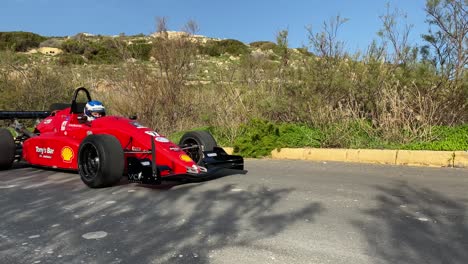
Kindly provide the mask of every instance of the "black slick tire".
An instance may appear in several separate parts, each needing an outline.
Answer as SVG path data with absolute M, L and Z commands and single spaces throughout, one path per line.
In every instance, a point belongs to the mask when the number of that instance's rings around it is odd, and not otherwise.
M 78 170 L 82 181 L 88 186 L 92 188 L 97 188 L 108 187 L 117 184 L 120 180 L 124 171 L 124 153 L 120 143 L 114 136 L 103 134 L 98 135 L 89 135 L 82 141 L 79 148 L 78 163 Z
M 0 170 L 5 170 L 11 168 L 15 158 L 16 147 L 13 136 L 12 135 L 9 130 L 8 130 L 4 128 L 0 128 Z
M 187 149 L 186 152 L 198 165 L 203 165 L 203 151 L 213 151 L 214 147 L 217 147 L 217 143 L 213 137 L 209 132 L 205 131 L 191 131 L 184 134 L 180 140 L 179 146 L 188 146 L 197 145 L 200 147 L 199 148 Z

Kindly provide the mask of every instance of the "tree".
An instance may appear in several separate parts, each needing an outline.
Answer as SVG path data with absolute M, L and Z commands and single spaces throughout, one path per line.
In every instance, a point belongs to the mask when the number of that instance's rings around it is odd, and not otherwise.
M 329 57 L 334 58 L 340 58 L 344 56 L 344 48 L 345 42 L 337 40 L 338 31 L 341 26 L 349 20 L 346 18 L 342 18 L 339 14 L 335 17 L 330 19 L 329 22 L 323 22 L 322 31 L 317 33 L 313 31 L 311 26 L 307 27 L 308 34 L 308 38 L 311 46 L 317 55 L 323 58 Z
M 467 51 L 468 43 L 468 0 L 427 0 L 425 9 L 427 17 L 427 21 L 430 26 L 428 34 L 422 36 L 428 44 L 427 49 L 428 47 L 435 51 L 432 61 L 434 65 L 439 71 L 450 79 L 461 80 L 466 69 L 468 61 L 468 55 Z
M 287 30 L 282 30 L 277 33 L 276 38 L 276 47 L 279 54 L 281 58 L 281 62 L 283 66 L 287 66 L 289 61 L 288 36 L 289 32 L 288 30 Z
M 392 12 L 388 3 L 387 5 L 387 10 L 385 14 L 380 16 L 379 17 L 382 22 L 382 27 L 377 34 L 383 39 L 384 43 L 383 42 L 384 47 L 390 42 L 391 47 L 393 50 L 393 54 L 391 59 L 395 65 L 400 64 L 405 64 L 411 60 L 415 62 L 416 57 L 411 55 L 414 54 L 408 40 L 413 25 L 406 23 L 407 14 L 395 8 Z M 403 24 L 399 22 L 403 20 Z

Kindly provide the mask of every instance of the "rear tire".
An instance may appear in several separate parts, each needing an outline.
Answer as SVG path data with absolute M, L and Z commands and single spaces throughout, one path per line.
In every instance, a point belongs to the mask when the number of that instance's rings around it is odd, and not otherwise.
M 187 155 L 191 157 L 193 161 L 199 165 L 203 165 L 203 157 L 204 159 L 203 151 L 213 151 L 214 147 L 217 147 L 217 143 L 213 137 L 209 132 L 205 131 L 192 131 L 184 134 L 181 139 L 179 145 L 182 146 L 189 146 L 196 145 L 200 146 L 199 148 L 189 149 L 186 150 Z
M 15 158 L 16 146 L 14 139 L 12 135 L 9 130 L 4 128 L 0 128 L 0 170 L 5 170 L 11 168 Z
M 98 135 L 90 135 L 83 140 L 79 147 L 78 164 L 78 171 L 83 182 L 88 186 L 92 188 L 97 188 L 108 187 L 117 184 L 120 180 L 124 171 L 124 153 L 120 143 L 114 136 L 103 134 Z

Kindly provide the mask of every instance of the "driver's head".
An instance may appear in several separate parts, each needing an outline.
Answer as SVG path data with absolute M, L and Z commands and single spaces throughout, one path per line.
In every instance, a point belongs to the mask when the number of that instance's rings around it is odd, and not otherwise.
M 105 108 L 101 102 L 100 101 L 92 100 L 87 103 L 84 110 L 84 115 L 86 115 L 89 121 L 93 121 L 94 119 L 99 118 L 105 116 Z

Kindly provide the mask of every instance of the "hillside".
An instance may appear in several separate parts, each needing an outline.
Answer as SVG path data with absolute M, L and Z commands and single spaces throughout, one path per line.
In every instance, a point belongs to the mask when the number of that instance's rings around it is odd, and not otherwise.
M 375 52 L 375 43 L 371 44 L 368 51 L 362 54 L 333 53 L 327 54 L 315 49 L 317 56 L 306 48 L 292 49 L 287 47 L 287 30 L 277 36 L 277 43 L 262 41 L 247 44 L 233 39 L 217 39 L 177 32 L 168 32 L 151 35 L 122 36 L 108 36 L 81 34 L 71 37 L 44 37 L 33 33 L 15 32 L 0 33 L 0 109 L 46 109 L 51 102 L 68 102 L 72 87 L 83 85 L 92 89 L 95 96 L 105 102 L 110 112 L 125 115 L 137 114 L 141 122 L 167 134 L 196 127 L 210 128 L 222 143 L 236 146 L 236 150 L 251 156 L 260 156 L 275 147 L 309 146 L 320 147 L 439 149 L 443 150 L 467 149 L 468 95 L 468 76 L 465 72 L 457 78 L 448 78 L 432 61 L 420 56 L 408 57 L 404 62 L 390 62 L 387 56 Z

